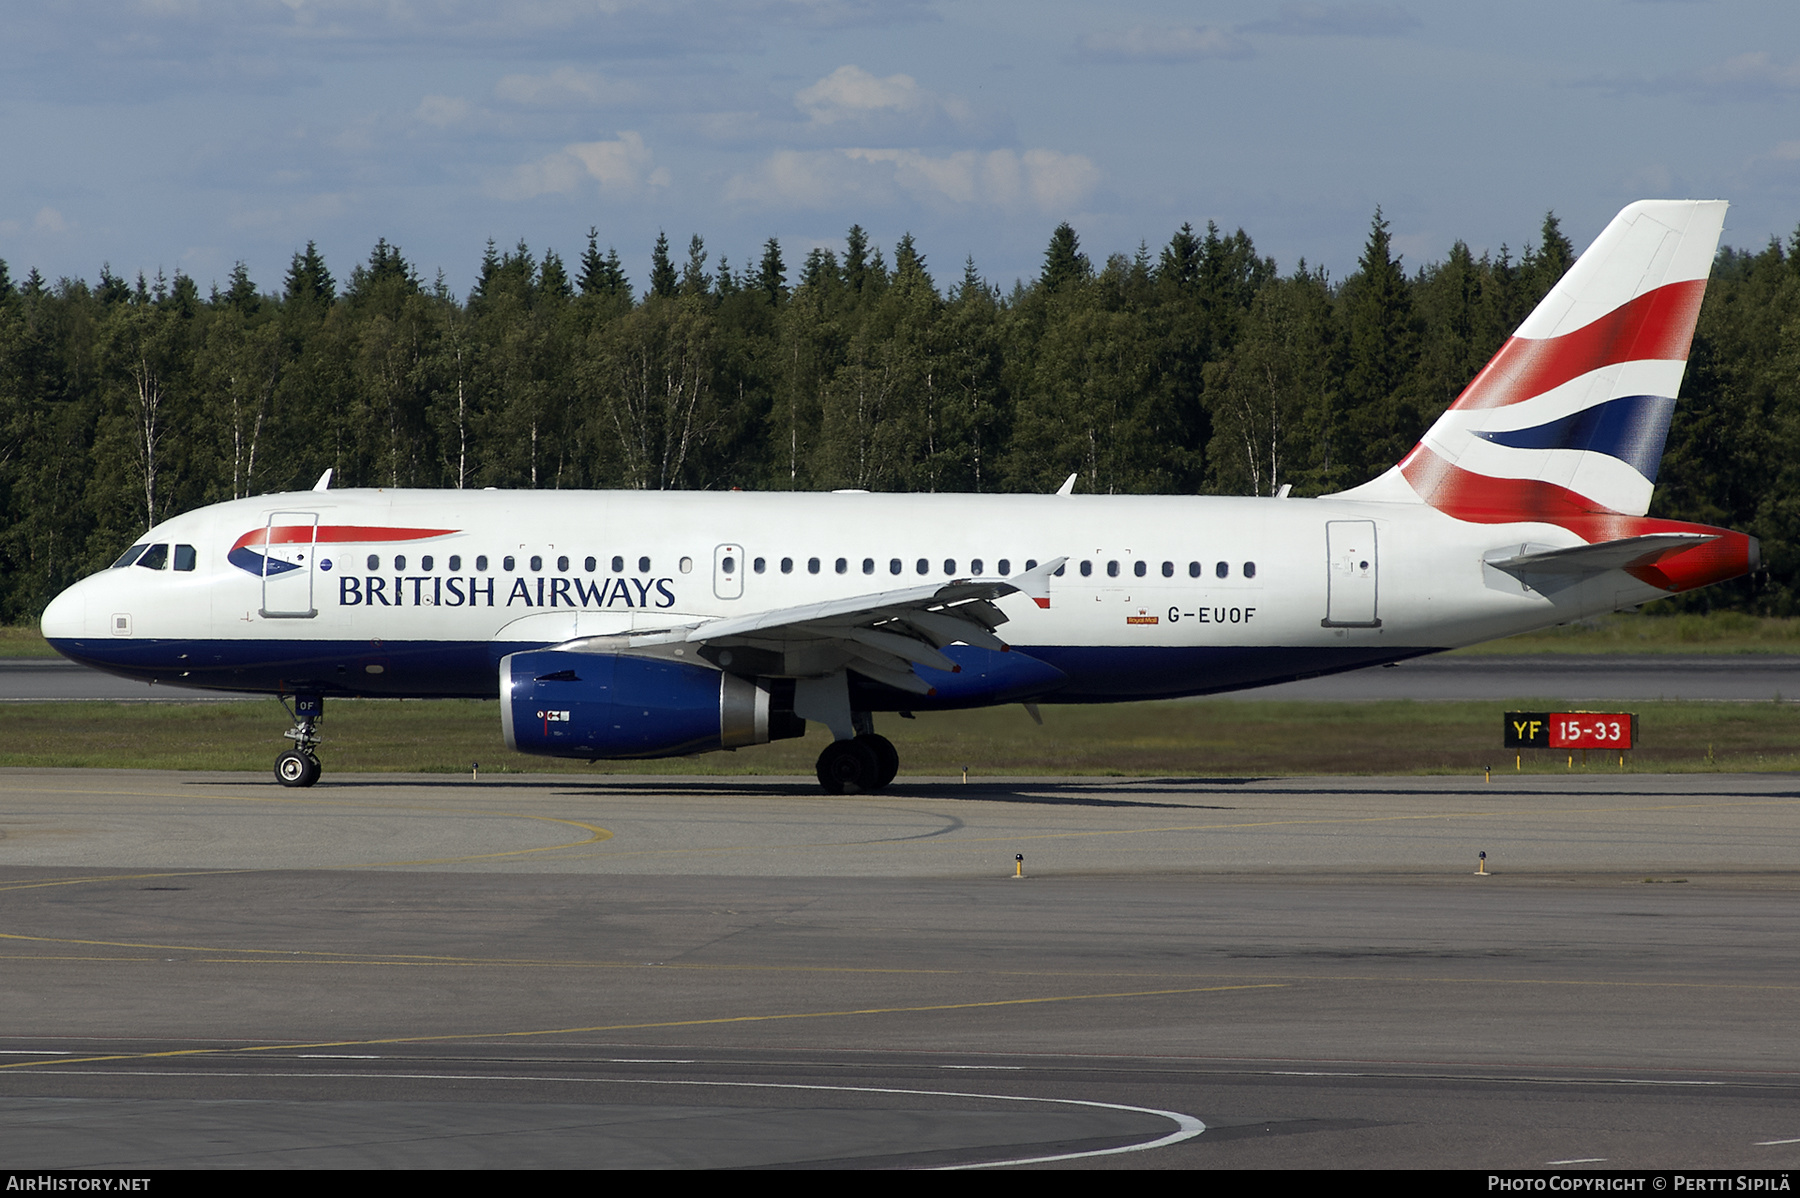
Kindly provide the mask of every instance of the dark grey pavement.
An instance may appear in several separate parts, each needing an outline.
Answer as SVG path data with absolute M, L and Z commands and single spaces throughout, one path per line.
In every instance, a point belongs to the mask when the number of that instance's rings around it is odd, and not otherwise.
M 532 778 L 516 782 L 340 775 L 304 793 L 225 773 L 0 770 L 0 1158 L 17 1167 L 947 1166 L 1037 1161 L 1061 1167 L 1796 1168 L 1800 1155 L 1800 788 L 1787 776 L 1067 780 L 909 781 L 874 799 L 823 798 L 803 779 Z

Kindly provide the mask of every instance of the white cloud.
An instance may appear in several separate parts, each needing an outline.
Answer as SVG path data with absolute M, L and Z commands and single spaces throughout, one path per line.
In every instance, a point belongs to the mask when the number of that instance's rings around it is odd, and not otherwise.
M 853 148 L 841 150 L 804 151 L 784 150 L 771 155 L 754 171 L 734 177 L 726 187 L 726 199 L 771 206 L 790 205 L 821 210 L 855 201 L 892 202 L 906 197 L 936 207 L 1017 209 L 1027 207 L 1049 212 L 1064 211 L 1091 193 L 1102 178 L 1098 169 L 1087 157 L 1044 149 L 977 151 L 968 149 L 938 156 L 911 149 Z
M 608 80 L 596 72 L 583 72 L 570 67 L 561 67 L 545 75 L 512 74 L 501 77 L 494 89 L 496 98 L 513 104 L 543 108 L 590 107 L 636 98 L 636 88 Z
M 62 233 L 68 231 L 70 225 L 57 209 L 45 205 L 37 213 L 33 222 L 34 230 L 45 233 Z
M 1766 50 L 1739 55 L 1707 69 L 1701 73 L 1701 83 L 1720 90 L 1754 93 L 1788 93 L 1800 91 L 1800 56 L 1781 64 Z
M 1238 59 L 1250 57 L 1254 52 L 1250 45 L 1230 30 L 1214 26 L 1157 27 L 1137 26 L 1130 29 L 1089 33 L 1077 40 L 1082 58 L 1099 61 L 1121 61 L 1175 62 L 1208 59 Z
M 993 133 L 996 120 L 980 121 L 972 105 L 958 97 L 939 94 L 921 86 L 914 77 L 902 73 L 881 77 L 848 63 L 795 94 L 794 103 L 809 119 L 809 126 L 821 136 L 835 141 L 881 139 L 911 143 L 978 140 Z
M 510 177 L 492 189 L 500 198 L 522 200 L 549 194 L 568 194 L 592 179 L 602 195 L 629 195 L 645 187 L 658 188 L 667 186 L 672 179 L 666 168 L 652 166 L 653 158 L 641 135 L 634 131 L 621 131 L 616 140 L 573 143 L 537 161 L 516 167 Z

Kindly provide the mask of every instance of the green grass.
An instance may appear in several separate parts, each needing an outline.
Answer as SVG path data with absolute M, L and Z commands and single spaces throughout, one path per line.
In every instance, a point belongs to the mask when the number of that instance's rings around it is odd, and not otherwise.
M 1464 655 L 1603 654 L 1655 655 L 1660 654 L 1800 654 L 1800 619 L 1759 617 L 1736 612 L 1716 612 L 1703 615 L 1613 614 L 1580 621 L 1569 625 L 1519 635 L 1454 651 Z
M 1581 654 L 1800 654 L 1800 618 L 1757 617 L 1735 612 L 1720 612 L 1703 615 L 1675 615 L 1615 614 L 1457 650 L 1458 654 L 1479 655 Z M 0 658 L 56 657 L 35 626 L 0 626 Z
M 882 716 L 878 728 L 897 743 L 907 775 L 1009 775 L 1198 775 L 1474 773 L 1514 769 L 1513 754 L 1500 748 L 1502 705 L 1489 702 L 1305 703 L 1214 699 L 1088 707 L 1043 707 L 1045 726 L 1037 727 L 1020 707 L 921 715 L 915 721 Z M 810 775 L 823 734 L 733 752 L 662 761 L 588 764 L 525 756 L 504 749 L 497 703 L 478 701 L 331 700 L 320 754 L 328 772 L 460 772 L 479 760 L 484 772 Z M 0 704 L 0 766 L 146 768 L 269 771 L 289 721 L 274 700 L 263 702 L 120 704 Z M 1628 705 L 1640 713 L 1644 747 L 1628 755 L 1626 769 L 1639 772 L 1800 770 L 1800 704 L 1658 702 Z M 1549 750 L 1524 754 L 1527 772 L 1568 772 L 1567 754 Z M 1618 772 L 1617 757 L 1594 752 L 1585 766 L 1591 772 Z M 1520 700 L 1519 710 L 1557 710 L 1562 703 Z

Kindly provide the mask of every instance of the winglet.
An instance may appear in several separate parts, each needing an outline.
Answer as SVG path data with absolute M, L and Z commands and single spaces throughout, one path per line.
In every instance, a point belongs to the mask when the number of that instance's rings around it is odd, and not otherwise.
M 312 489 L 315 492 L 323 492 L 328 491 L 333 474 L 333 468 L 327 468 Z
M 1078 472 L 1074 472 L 1069 475 L 1061 486 L 1055 493 L 1059 496 L 1067 496 L 1072 494 L 1075 483 L 1078 477 Z
M 1023 573 L 1011 577 L 1007 581 L 1034 601 L 1038 607 L 1047 609 L 1050 605 L 1049 588 L 1049 578 L 1069 560 L 1066 555 L 1045 562 Z

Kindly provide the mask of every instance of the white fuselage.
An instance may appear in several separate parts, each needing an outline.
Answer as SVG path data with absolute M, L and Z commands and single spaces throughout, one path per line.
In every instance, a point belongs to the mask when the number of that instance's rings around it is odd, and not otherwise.
M 1043 701 L 1076 701 L 1207 693 L 1374 664 L 1512 634 L 1642 602 L 1662 593 L 1617 569 L 1547 597 L 1483 562 L 1502 552 L 1581 545 L 1580 537 L 1552 524 L 1469 524 L 1417 503 L 1198 497 L 341 490 L 294 493 L 222 503 L 159 523 L 139 543 L 170 546 L 163 568 L 132 565 L 102 571 L 64 592 L 44 614 L 44 633 L 64 654 L 119 673 L 178 685 L 376 695 L 494 695 L 496 663 L 505 652 L 964 578 L 1016 575 L 1040 561 L 1069 558 L 1044 608 L 1020 593 L 1001 598 L 1003 640 L 1057 666 L 1071 679 Z M 316 538 L 260 544 L 270 527 L 317 528 Z

